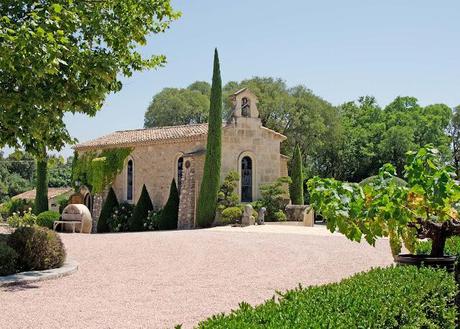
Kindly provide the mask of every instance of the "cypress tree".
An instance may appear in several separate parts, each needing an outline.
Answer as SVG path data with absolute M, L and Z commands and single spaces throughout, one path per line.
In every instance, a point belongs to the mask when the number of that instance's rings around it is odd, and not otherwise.
M 115 207 L 118 207 L 119 205 L 116 195 L 112 187 L 111 187 L 101 210 L 101 211 L 97 224 L 97 232 L 99 233 L 103 233 L 111 231 L 108 225 L 108 221 Z
M 304 203 L 303 179 L 302 159 L 301 155 L 300 146 L 296 145 L 292 159 L 291 174 L 291 178 L 292 182 L 290 186 L 290 196 L 292 204 L 297 205 L 303 205 Z
M 220 67 L 217 49 L 215 49 L 213 74 L 211 90 L 210 103 L 206 155 L 204 167 L 204 171 L 197 208 L 196 217 L 197 224 L 201 227 L 209 227 L 212 223 L 215 217 L 217 197 L 219 186 L 221 166 L 222 120 L 222 85 L 220 73 Z
M 161 213 L 159 225 L 159 230 L 170 230 L 177 229 L 178 218 L 179 206 L 179 193 L 174 178 L 171 183 L 170 192 L 168 200 L 166 204 Z
M 47 168 L 48 160 L 46 155 L 43 157 L 37 159 L 36 176 L 36 193 L 34 205 L 34 213 L 38 215 L 43 212 L 49 210 L 48 203 L 48 172 Z
M 147 218 L 149 211 L 153 211 L 153 205 L 145 185 L 144 183 L 141 194 L 133 212 L 133 215 L 128 221 L 129 230 L 133 232 L 145 230 L 144 225 L 145 221 Z

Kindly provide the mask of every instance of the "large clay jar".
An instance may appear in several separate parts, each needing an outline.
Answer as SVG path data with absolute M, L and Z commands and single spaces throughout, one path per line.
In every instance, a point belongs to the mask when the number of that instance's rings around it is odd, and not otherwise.
M 85 205 L 81 204 L 70 204 L 64 208 L 62 215 L 62 221 L 80 221 L 81 223 L 76 225 L 76 231 L 80 231 L 83 233 L 91 233 L 92 225 L 92 218 L 91 214 L 89 210 Z M 72 226 L 68 224 L 64 224 L 64 231 L 70 231 Z

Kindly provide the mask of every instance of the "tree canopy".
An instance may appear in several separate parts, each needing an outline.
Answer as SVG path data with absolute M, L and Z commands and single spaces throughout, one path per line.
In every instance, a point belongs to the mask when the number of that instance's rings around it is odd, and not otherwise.
M 122 87 L 121 76 L 129 76 L 135 71 L 156 67 L 165 63 L 165 57 L 161 55 L 143 57 L 137 47 L 146 44 L 148 35 L 164 32 L 179 14 L 172 9 L 169 0 L 132 0 L 118 1 L 114 0 L 96 1 L 50 0 L 37 1 L 26 0 L 5 0 L 0 5 L 0 131 L 0 147 L 8 145 L 14 148 L 24 148 L 27 152 L 45 158 L 47 149 L 60 150 L 65 144 L 74 142 L 66 128 L 63 120 L 64 112 L 82 113 L 92 116 L 100 109 L 106 96 L 110 93 L 119 91 Z

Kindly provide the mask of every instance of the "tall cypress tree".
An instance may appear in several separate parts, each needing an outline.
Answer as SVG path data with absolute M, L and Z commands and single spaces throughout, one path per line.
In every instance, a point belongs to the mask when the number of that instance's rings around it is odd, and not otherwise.
M 174 178 L 171 183 L 170 192 L 168 200 L 161 213 L 159 225 L 159 230 L 170 230 L 177 229 L 178 218 L 179 206 L 180 199 L 179 198 L 179 194 L 176 183 Z
M 303 175 L 302 160 L 301 153 L 299 145 L 296 145 L 292 159 L 291 174 L 291 178 L 292 182 L 289 189 L 290 193 L 290 197 L 293 205 L 303 205 L 304 203 L 303 179 Z
M 48 203 L 48 159 L 46 155 L 43 157 L 37 159 L 36 174 L 36 195 L 34 205 L 34 213 L 38 215 L 42 212 L 49 210 Z
M 220 72 L 220 67 L 217 49 L 215 49 L 213 74 L 210 101 L 210 106 L 206 154 L 204 167 L 204 171 L 197 208 L 196 217 L 197 224 L 201 227 L 209 227 L 214 220 L 216 208 L 217 196 L 219 188 L 221 165 L 222 124 L 222 84 Z

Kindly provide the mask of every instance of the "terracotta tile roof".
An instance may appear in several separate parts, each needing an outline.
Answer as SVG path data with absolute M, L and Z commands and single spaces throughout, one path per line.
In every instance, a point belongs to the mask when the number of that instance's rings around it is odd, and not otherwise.
M 73 190 L 71 187 L 55 188 L 50 188 L 52 187 L 48 188 L 48 199 L 51 199 L 55 197 L 72 191 Z M 31 200 L 35 199 L 36 194 L 36 190 L 34 189 L 22 193 L 12 197 L 12 199 L 20 199 Z
M 170 126 L 154 128 L 117 131 L 107 135 L 82 143 L 76 145 L 74 148 L 78 150 L 79 149 L 100 147 L 109 146 L 117 146 L 147 143 L 152 142 L 159 141 L 174 140 L 197 137 L 203 137 L 207 135 L 208 127 L 207 123 L 203 124 L 195 124 L 174 126 Z

